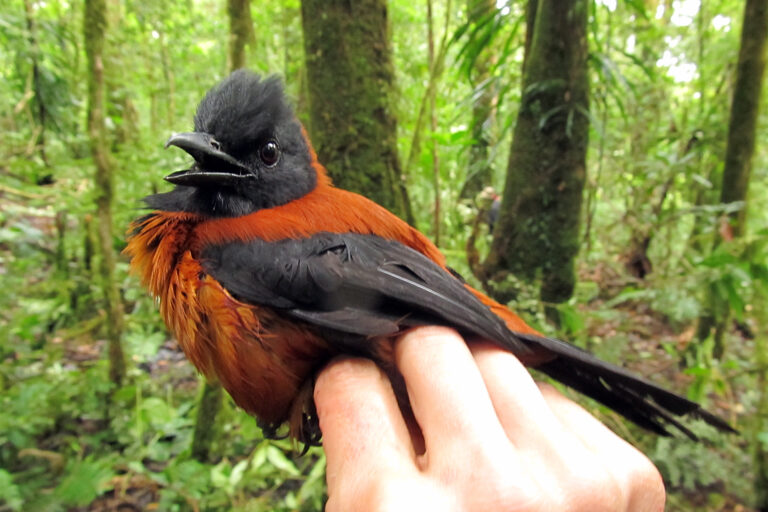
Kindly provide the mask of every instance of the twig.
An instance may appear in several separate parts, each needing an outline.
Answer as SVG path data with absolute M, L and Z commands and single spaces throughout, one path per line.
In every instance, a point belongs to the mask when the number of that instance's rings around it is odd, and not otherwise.
M 16 195 L 22 197 L 30 199 L 45 199 L 50 196 L 43 194 L 37 194 L 23 191 L 0 183 L 0 192 L 4 192 Z

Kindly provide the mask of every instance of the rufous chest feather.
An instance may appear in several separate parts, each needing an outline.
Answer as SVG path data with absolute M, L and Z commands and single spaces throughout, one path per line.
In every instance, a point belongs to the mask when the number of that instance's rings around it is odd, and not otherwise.
M 279 313 L 269 309 L 242 303 L 234 298 L 214 279 L 205 273 L 195 254 L 195 218 L 185 214 L 156 213 L 136 222 L 125 253 L 131 257 L 131 268 L 158 301 L 161 313 L 169 329 L 177 339 L 188 358 L 207 377 L 219 380 L 238 405 L 268 424 L 282 422 L 300 388 L 316 369 L 313 365 L 327 357 L 327 346 L 319 337 L 294 322 L 287 321 Z

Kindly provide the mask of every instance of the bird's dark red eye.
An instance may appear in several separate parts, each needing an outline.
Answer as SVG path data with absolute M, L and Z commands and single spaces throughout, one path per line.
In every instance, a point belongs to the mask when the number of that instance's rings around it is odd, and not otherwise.
M 279 158 L 279 147 L 276 141 L 272 140 L 269 140 L 261 146 L 260 153 L 260 157 L 263 163 L 268 166 L 274 166 L 277 162 Z

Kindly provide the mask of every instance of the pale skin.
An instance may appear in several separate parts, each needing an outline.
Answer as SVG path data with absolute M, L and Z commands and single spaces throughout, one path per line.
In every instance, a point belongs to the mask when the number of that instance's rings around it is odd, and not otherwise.
M 424 439 L 412 436 L 386 375 L 372 362 L 362 359 L 340 359 L 321 372 L 314 391 L 327 461 L 328 500 L 326 511 L 518 511 L 609 511 L 656 512 L 664 510 L 665 492 L 660 474 L 646 456 L 620 438 L 582 408 L 548 385 L 536 383 L 515 356 L 485 343 L 467 344 L 455 331 L 446 328 L 426 327 L 407 332 L 395 344 L 396 365 L 404 377 L 411 405 Z

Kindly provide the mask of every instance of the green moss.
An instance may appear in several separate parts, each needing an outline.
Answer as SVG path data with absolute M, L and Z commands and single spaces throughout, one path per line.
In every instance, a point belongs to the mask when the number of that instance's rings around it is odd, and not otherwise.
M 217 383 L 205 382 L 200 395 L 191 450 L 193 458 L 201 462 L 208 462 L 212 444 L 218 433 L 216 427 L 216 419 L 222 406 L 223 396 L 223 388 Z
M 730 215 L 735 236 L 742 234 L 745 217 L 747 196 L 751 171 L 751 161 L 754 153 L 756 130 L 766 59 L 766 49 L 768 18 L 768 7 L 764 1 L 749 0 L 746 4 L 738 64 L 738 68 L 731 109 L 721 195 L 721 202 L 725 204 L 741 201 L 745 201 L 745 207 Z
M 106 7 L 106 0 L 86 0 L 84 13 L 83 26 L 86 53 L 88 58 L 88 120 L 90 145 L 95 167 L 94 175 L 97 228 L 101 258 L 99 268 L 106 318 L 110 380 L 117 385 L 121 384 L 126 374 L 125 358 L 121 343 L 123 323 L 123 309 L 120 295 L 115 278 L 116 257 L 112 243 L 113 238 L 112 207 L 114 188 L 113 166 L 106 142 L 104 115 L 104 63 L 103 59 L 105 32 L 107 26 Z
M 524 280 L 533 281 L 541 276 L 541 298 L 549 302 L 563 302 L 571 296 L 575 282 L 574 261 L 578 251 L 581 203 L 586 172 L 585 163 L 588 140 L 588 96 L 586 24 L 587 4 L 585 0 L 571 0 L 565 3 L 552 0 L 543 0 L 536 5 L 533 31 L 523 77 L 523 99 L 513 138 L 503 199 L 503 207 L 495 230 L 493 246 L 486 264 L 490 274 L 502 269 L 508 269 Z
M 382 0 L 363 0 L 358 2 L 309 0 L 302 2 L 302 10 L 310 108 L 309 131 L 320 160 L 327 168 L 334 182 L 340 187 L 358 192 L 401 215 L 405 212 L 404 199 L 399 192 L 400 168 L 396 145 L 396 121 L 391 109 L 391 97 L 394 85 L 394 74 L 389 43 L 386 2 Z

